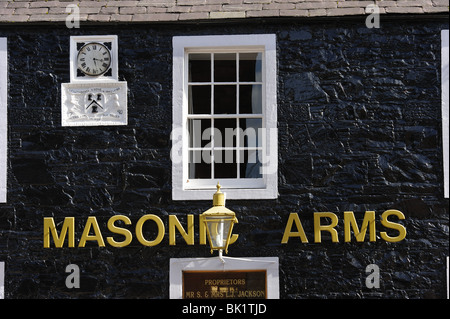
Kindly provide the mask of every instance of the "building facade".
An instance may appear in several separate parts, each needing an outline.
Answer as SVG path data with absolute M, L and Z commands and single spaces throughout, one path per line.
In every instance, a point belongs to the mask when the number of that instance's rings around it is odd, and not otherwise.
M 226 205 L 238 218 L 228 258 L 277 257 L 279 298 L 447 298 L 448 289 L 449 210 L 448 191 L 448 90 L 448 0 L 400 1 L 297 1 L 246 0 L 162 1 L 0 1 L 0 238 L 0 284 L 4 298 L 170 298 L 170 259 L 212 257 L 198 216 L 210 207 L 218 181 L 227 195 Z M 80 268 L 79 287 L 68 287 L 69 264 Z M 92 58 L 91 69 L 84 63 L 82 50 L 111 53 Z

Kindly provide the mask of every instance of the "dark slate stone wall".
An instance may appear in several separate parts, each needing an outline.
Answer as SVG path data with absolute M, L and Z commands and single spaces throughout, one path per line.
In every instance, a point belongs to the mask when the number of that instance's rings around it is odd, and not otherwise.
M 240 223 L 234 228 L 240 239 L 230 247 L 230 256 L 278 256 L 280 260 L 280 298 L 444 298 L 446 294 L 445 258 L 448 254 L 448 229 L 449 202 L 443 198 L 443 187 L 440 84 L 440 30 L 448 27 L 448 20 L 381 20 L 381 29 L 366 29 L 363 17 L 355 20 L 270 22 L 214 24 L 81 26 L 78 30 L 55 25 L 17 26 L 0 26 L 0 36 L 8 36 L 9 71 L 8 204 L 0 204 L 0 260 L 6 262 L 5 298 L 169 298 L 169 258 L 210 256 L 208 245 L 198 245 L 198 215 L 211 206 L 211 201 L 172 202 L 170 149 L 172 78 L 172 35 L 276 33 L 278 61 L 279 189 L 278 200 L 227 201 L 227 206 L 236 212 Z M 60 85 L 69 81 L 69 35 L 117 34 L 119 38 L 119 78 L 128 82 L 129 125 L 121 127 L 61 127 Z M 43 217 L 53 217 L 60 228 L 65 217 L 74 216 L 76 220 L 76 237 L 79 241 L 87 216 L 96 216 L 104 237 L 111 235 L 106 228 L 107 219 L 116 214 L 127 215 L 134 223 L 128 228 L 134 233 L 134 224 L 144 214 L 157 214 L 166 224 L 166 234 L 162 243 L 154 247 L 143 247 L 136 239 L 126 248 L 98 247 L 90 243 L 84 248 L 43 249 Z M 375 210 L 377 218 L 377 242 L 343 243 L 343 211 L 354 211 L 360 223 L 366 210 Z M 380 238 L 379 216 L 387 209 L 398 209 L 405 214 L 406 239 L 397 243 L 387 243 Z M 195 214 L 196 229 L 195 246 L 188 246 L 178 234 L 176 246 L 168 246 L 168 214 L 175 214 L 185 226 L 187 214 Z M 325 232 L 321 243 L 314 243 L 313 212 L 334 212 L 339 218 L 339 243 L 334 243 Z M 304 244 L 294 237 L 285 245 L 279 244 L 290 212 L 298 212 L 310 243 Z M 65 285 L 65 267 L 73 262 L 81 269 L 81 288 L 69 290 Z M 380 289 L 367 289 L 365 267 L 373 263 L 380 267 Z M 155 230 L 149 224 L 144 235 L 151 238 Z

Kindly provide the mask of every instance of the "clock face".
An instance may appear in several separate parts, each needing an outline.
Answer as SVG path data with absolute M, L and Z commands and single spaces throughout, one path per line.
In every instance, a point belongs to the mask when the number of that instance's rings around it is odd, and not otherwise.
M 96 42 L 92 42 L 84 45 L 79 51 L 77 57 L 77 67 L 85 74 L 89 76 L 99 76 L 105 73 L 110 68 L 111 64 L 111 53 L 105 45 Z

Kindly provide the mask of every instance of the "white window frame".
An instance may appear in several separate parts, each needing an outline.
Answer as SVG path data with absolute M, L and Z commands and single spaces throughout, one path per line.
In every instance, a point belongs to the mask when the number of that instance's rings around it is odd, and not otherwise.
M 444 183 L 444 197 L 449 199 L 449 123 L 449 55 L 449 30 L 441 30 L 441 81 L 442 115 L 442 121 L 443 161 Z
M 7 199 L 7 87 L 8 83 L 7 70 L 7 38 L 0 38 L 0 203 L 5 203 Z
M 173 120 L 172 143 L 172 200 L 211 200 L 217 181 L 221 184 L 226 193 L 228 199 L 276 199 L 278 195 L 278 155 L 277 108 L 276 38 L 275 34 L 253 34 L 249 35 L 184 36 L 173 37 Z M 262 77 L 263 81 L 263 126 L 265 130 L 263 136 L 263 148 L 264 152 L 262 179 L 217 179 L 197 180 L 189 185 L 188 176 L 188 141 L 187 120 L 188 114 L 187 73 L 187 53 L 194 52 L 248 52 L 252 50 L 257 50 L 263 52 L 263 72 Z
M 169 295 L 170 299 L 183 299 L 183 271 L 230 271 L 239 270 L 243 271 L 248 270 L 266 270 L 267 299 L 279 299 L 279 257 L 245 257 L 239 258 L 223 257 L 223 263 L 219 257 L 214 257 L 210 258 L 170 258 L 169 280 L 170 284 L 169 291 Z
M 4 262 L 0 262 L 0 299 L 4 299 L 4 280 L 5 268 L 5 264 Z

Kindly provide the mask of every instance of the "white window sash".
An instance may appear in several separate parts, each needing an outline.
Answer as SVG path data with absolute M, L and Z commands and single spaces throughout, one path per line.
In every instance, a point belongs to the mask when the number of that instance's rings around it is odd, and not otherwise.
M 257 35 L 232 35 L 210 36 L 182 36 L 173 38 L 173 132 L 179 132 L 172 135 L 172 196 L 174 200 L 189 200 L 212 199 L 212 191 L 219 180 L 229 199 L 273 199 L 278 197 L 277 181 L 278 153 L 277 121 L 276 58 L 276 43 L 274 34 Z M 187 98 L 188 75 L 186 71 L 188 54 L 193 52 L 197 53 L 204 52 L 210 53 L 219 52 L 247 52 L 261 51 L 263 59 L 263 77 L 262 81 L 263 87 L 263 127 L 272 134 L 265 133 L 264 138 L 263 149 L 265 149 L 262 162 L 270 165 L 263 165 L 263 178 L 255 179 L 226 179 L 188 180 L 188 131 L 186 125 L 186 118 L 208 118 L 210 116 L 188 115 Z M 234 119 L 240 116 L 230 116 Z M 229 116 L 224 115 L 220 117 L 226 118 Z M 261 118 L 261 115 L 255 116 Z
M 0 203 L 5 203 L 7 198 L 7 38 L 0 38 Z

